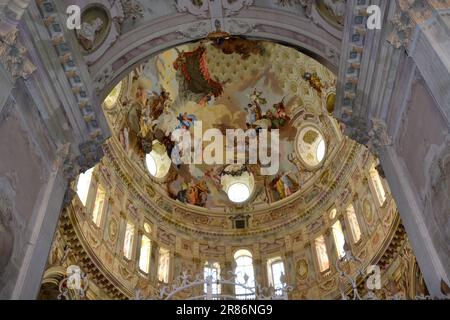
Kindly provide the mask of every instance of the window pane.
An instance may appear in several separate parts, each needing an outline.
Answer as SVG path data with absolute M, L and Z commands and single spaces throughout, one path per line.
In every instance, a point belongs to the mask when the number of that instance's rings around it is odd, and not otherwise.
M 81 202 L 82 202 L 83 206 L 86 206 L 86 203 L 89 189 L 94 168 L 92 168 L 83 173 L 82 172 L 79 176 L 77 183 L 76 191 L 78 195 Z
M 207 279 L 210 277 L 211 283 L 211 293 L 214 297 L 214 295 L 218 295 L 221 293 L 221 289 L 220 284 L 216 283 L 219 279 L 220 275 L 220 266 L 217 262 L 211 265 L 207 263 L 204 268 L 204 278 Z M 208 283 L 204 283 L 204 294 L 208 294 Z
M 151 245 L 150 240 L 147 236 L 143 235 L 141 241 L 140 255 L 139 262 L 139 266 L 140 270 L 146 273 L 150 272 L 149 271 L 150 259 L 150 253 Z
M 170 251 L 166 249 L 160 247 L 159 254 L 158 277 L 159 281 L 166 283 L 168 283 L 169 279 L 169 273 L 170 255 Z
M 330 266 L 329 264 L 329 260 L 324 236 L 319 236 L 315 241 L 315 245 L 319 264 L 319 268 L 320 272 L 324 272 L 328 270 Z
M 134 239 L 134 235 L 135 229 L 134 225 L 128 222 L 127 222 L 125 235 L 124 242 L 124 248 L 123 246 L 124 255 L 127 259 L 131 259 L 132 257 L 132 250 Z
M 101 221 L 104 207 L 106 194 L 105 193 L 104 189 L 99 185 L 97 190 L 92 217 L 93 222 L 98 226 L 100 226 Z
M 236 267 L 235 271 L 236 277 L 236 282 L 241 285 L 235 285 L 235 293 L 237 299 L 255 299 L 255 293 L 254 295 L 255 287 L 255 282 L 253 265 L 251 253 L 246 250 L 241 250 L 235 253 L 235 259 Z
M 381 206 L 385 203 L 386 199 L 386 194 L 380 177 L 378 172 L 376 168 L 372 168 L 370 171 L 370 175 L 373 187 L 375 191 L 376 196 L 380 206 Z
M 275 294 L 280 295 L 282 294 L 283 282 L 285 273 L 284 268 L 284 264 L 281 258 L 276 258 L 268 261 L 269 285 L 273 287 L 275 290 Z
M 355 206 L 351 205 L 347 208 L 347 212 L 348 220 L 350 225 L 350 229 L 354 243 L 358 242 L 361 238 L 361 233 L 357 217 L 355 211 L 354 207 Z
M 336 247 L 339 258 L 341 258 L 345 256 L 345 251 L 344 247 L 345 243 L 345 237 L 343 233 L 342 226 L 339 220 L 332 226 L 332 228 L 333 234 Z

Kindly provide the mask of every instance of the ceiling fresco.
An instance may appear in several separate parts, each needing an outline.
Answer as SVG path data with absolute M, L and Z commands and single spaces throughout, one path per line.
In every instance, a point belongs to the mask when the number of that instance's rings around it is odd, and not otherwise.
M 270 42 L 251 40 L 234 37 L 218 37 L 180 46 L 158 54 L 139 66 L 114 89 L 105 101 L 104 106 L 110 124 L 125 153 L 148 172 L 158 191 L 177 202 L 209 209 L 225 210 L 231 206 L 241 206 L 263 207 L 296 194 L 308 180 L 312 178 L 335 147 L 336 124 L 326 111 L 334 97 L 335 87 L 335 76 L 322 65 L 294 49 Z M 279 151 L 279 168 L 275 174 L 261 175 L 261 163 L 246 162 L 240 165 L 218 164 L 173 164 L 170 159 L 173 149 L 178 147 L 170 136 L 177 128 L 188 132 L 194 138 L 194 124 L 202 123 L 202 133 L 209 129 L 218 129 L 226 142 L 226 129 L 254 130 L 258 133 L 263 129 L 268 131 L 279 130 L 279 143 L 268 148 L 268 155 L 275 145 Z M 227 191 L 234 182 L 241 182 L 248 186 L 248 196 L 241 202 L 233 202 Z M 232 189 L 243 191 L 236 184 Z M 203 141 L 203 149 L 210 143 Z

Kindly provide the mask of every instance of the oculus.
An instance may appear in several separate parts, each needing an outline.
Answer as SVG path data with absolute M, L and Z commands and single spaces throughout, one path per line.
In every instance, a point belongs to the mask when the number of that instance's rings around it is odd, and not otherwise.
M 160 143 L 155 139 L 152 146 L 152 151 L 146 155 L 145 160 L 146 165 L 147 169 L 151 176 L 158 178 L 164 178 L 170 170 L 171 164 L 171 160 L 168 155 L 165 146 Z
M 296 145 L 298 154 L 303 163 L 307 168 L 311 169 L 315 169 L 319 167 L 323 162 L 325 158 L 327 146 L 324 138 L 321 132 L 314 126 L 310 126 L 308 125 L 301 129 L 297 137 L 297 141 Z
M 253 174 L 249 172 L 245 166 L 239 165 L 228 165 L 223 171 L 221 177 L 221 183 L 223 191 L 225 191 L 230 201 L 236 204 L 241 204 L 249 200 L 253 192 L 255 183 Z
M 250 190 L 247 185 L 243 183 L 237 182 L 239 183 L 235 183 L 230 186 L 227 193 L 229 198 L 232 202 L 239 203 L 241 203 L 247 200 L 250 196 Z

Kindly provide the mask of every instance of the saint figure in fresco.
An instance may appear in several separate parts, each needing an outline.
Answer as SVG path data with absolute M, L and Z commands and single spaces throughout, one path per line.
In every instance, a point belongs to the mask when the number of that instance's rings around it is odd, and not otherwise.
M 206 205 L 207 198 L 210 191 L 205 181 L 201 180 L 200 182 L 196 183 L 192 181 L 189 183 L 183 183 L 181 189 L 177 194 L 176 199 L 184 203 L 198 206 L 203 207 Z
M 285 173 L 283 174 L 278 176 L 274 178 L 271 184 L 272 187 L 275 187 L 275 189 L 279 197 L 279 199 L 283 199 L 290 196 L 291 195 L 295 192 L 294 188 L 295 188 L 293 183 L 291 179 L 289 177 L 289 173 Z

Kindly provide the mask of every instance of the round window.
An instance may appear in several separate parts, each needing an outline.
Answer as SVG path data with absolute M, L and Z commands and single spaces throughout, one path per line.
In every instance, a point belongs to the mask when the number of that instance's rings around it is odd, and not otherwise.
M 235 203 L 241 203 L 246 201 L 250 196 L 250 190 L 248 186 L 246 184 L 242 183 L 233 183 L 228 189 L 227 193 L 230 200 Z
M 167 153 L 165 146 L 158 141 L 156 139 L 153 143 L 152 150 L 150 153 L 146 154 L 145 161 L 148 172 L 154 177 L 159 178 L 164 178 L 170 170 L 171 164 L 171 160 Z

